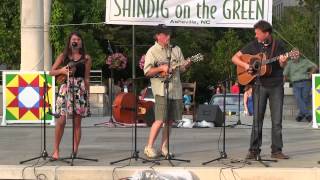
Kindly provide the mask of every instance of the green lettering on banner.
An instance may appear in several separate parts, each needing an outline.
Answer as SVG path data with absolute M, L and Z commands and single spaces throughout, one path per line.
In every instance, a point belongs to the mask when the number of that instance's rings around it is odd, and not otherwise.
M 215 14 L 217 10 L 217 8 L 214 4 L 212 7 L 211 5 L 211 13 L 210 14 L 212 19 L 215 19 L 214 13 Z
M 159 0 L 157 0 L 156 12 L 156 16 L 158 19 L 159 15 Z
M 136 2 L 137 1 L 133 0 L 133 4 L 132 13 L 132 17 L 135 17 L 135 11 L 136 7 L 135 9 L 136 5 L 135 7 Z M 140 0 L 138 0 L 138 1 L 139 1 Z
M 182 10 L 182 6 L 181 5 L 177 5 L 176 8 L 175 12 L 175 16 L 178 18 L 181 18 L 183 11 Z
M 235 15 L 236 16 L 237 14 L 237 19 L 241 18 L 240 17 L 238 12 L 240 8 L 240 1 L 238 0 L 234 0 L 233 7 L 233 19 L 236 19 Z
M 128 11 L 128 17 L 130 17 L 130 10 L 131 6 L 130 8 L 131 4 L 131 0 L 128 1 L 123 1 L 123 17 L 127 16 L 126 15 L 126 11 Z M 127 8 L 126 6 L 126 2 L 129 2 L 127 3 L 129 4 Z
M 161 11 L 162 17 L 167 18 L 169 18 L 169 12 L 168 8 L 164 8 L 164 5 L 165 1 L 167 1 L 167 0 L 163 0 L 161 4 Z
M 115 5 L 116 5 L 118 10 L 118 14 L 113 15 L 115 16 L 120 16 L 121 14 L 121 8 L 117 1 L 118 0 L 114 0 Z
M 201 6 L 198 2 L 196 6 L 197 6 L 197 16 L 200 20 L 201 19 L 200 14 L 200 8 Z
M 197 17 L 200 19 L 208 19 L 210 18 L 215 19 L 215 16 L 214 15 L 217 9 L 218 8 L 214 5 L 211 6 L 207 5 L 205 0 L 203 0 L 202 5 L 199 3 L 195 6 L 197 6 Z
M 191 9 L 190 6 L 186 5 L 184 5 L 184 18 L 189 18 L 192 16 L 190 15 L 191 11 L 190 13 Z
M 265 8 L 265 4 L 266 0 L 223 0 L 222 7 L 218 7 L 212 2 L 221 1 L 221 0 L 212 1 L 200 0 L 193 0 L 200 3 L 195 4 L 196 7 L 192 6 L 192 9 L 189 3 L 178 3 L 183 1 L 172 0 L 177 3 L 175 8 L 173 5 L 175 4 L 167 0 L 111 0 L 108 2 L 112 1 L 113 16 L 129 17 L 150 18 L 154 19 L 157 18 L 170 18 L 170 12 L 171 8 L 175 9 L 173 16 L 180 19 L 189 19 L 193 15 L 200 19 L 208 20 L 215 19 L 216 14 L 219 8 L 223 8 L 222 15 L 226 20 L 230 19 L 239 20 L 247 20 L 264 19 L 266 9 Z M 166 6 L 166 3 L 173 7 Z M 195 11 L 197 12 L 190 12 Z
M 246 6 L 246 1 L 249 1 L 247 0 L 242 0 L 242 6 L 241 15 L 241 19 L 249 19 L 245 17 L 245 14 L 247 14 L 247 11 L 245 11 L 245 6 L 246 8 L 245 4 Z
M 143 4 L 142 5 L 141 0 L 139 0 L 138 3 L 137 17 L 140 17 L 140 12 L 144 18 L 145 16 L 145 0 L 142 0 Z
M 261 19 L 264 19 L 264 0 L 261 0 L 263 2 L 260 4 L 260 0 L 258 0 L 257 0 L 256 13 L 256 19 L 259 19 L 259 13 L 261 17 Z
M 223 4 L 223 15 L 225 19 L 230 19 L 231 17 L 231 10 L 226 8 L 226 6 L 229 0 L 225 0 Z M 226 14 L 227 13 L 229 14 Z
M 178 18 L 182 18 L 187 19 L 185 18 L 190 18 L 190 10 L 191 10 L 190 6 L 186 5 L 182 6 L 183 5 L 177 5 L 176 8 L 175 12 L 175 16 Z
M 252 13 L 253 15 L 254 11 L 252 11 L 252 5 L 253 1 L 257 1 L 255 0 L 249 0 L 249 12 L 248 10 L 249 14 L 249 18 L 250 20 L 254 20 L 254 17 L 252 17 Z
M 154 13 L 155 5 L 153 1 L 154 0 L 148 0 L 147 12 L 147 16 L 148 18 L 152 17 Z M 152 5 L 152 10 L 150 7 L 151 3 Z

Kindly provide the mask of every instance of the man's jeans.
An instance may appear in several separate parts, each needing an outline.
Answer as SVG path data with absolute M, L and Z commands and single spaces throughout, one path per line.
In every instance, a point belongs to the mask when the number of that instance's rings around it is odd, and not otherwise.
M 293 90 L 297 103 L 299 109 L 299 113 L 298 116 L 303 117 L 311 116 L 312 114 L 311 109 L 309 109 L 311 105 L 311 81 L 307 80 L 304 81 L 294 82 L 293 83 Z
M 272 139 L 271 152 L 273 153 L 277 152 L 282 151 L 283 146 L 282 133 L 282 121 L 283 105 L 284 89 L 282 84 L 275 86 L 270 87 L 268 86 L 259 86 L 255 85 L 253 86 L 254 106 L 254 113 L 252 131 L 249 151 L 260 153 L 261 149 L 260 148 L 262 144 L 262 130 L 264 117 L 267 104 L 268 100 L 269 100 L 270 111 L 271 115 L 272 127 Z

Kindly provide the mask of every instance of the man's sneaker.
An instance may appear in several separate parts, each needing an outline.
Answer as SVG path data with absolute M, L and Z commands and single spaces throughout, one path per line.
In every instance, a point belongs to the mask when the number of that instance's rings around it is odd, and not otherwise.
M 276 152 L 271 154 L 271 158 L 282 159 L 289 159 L 289 156 L 286 155 L 281 152 L 283 151 L 278 151 L 280 152 Z
M 144 150 L 144 154 L 145 154 L 147 158 L 152 159 L 156 158 L 158 155 L 155 149 L 154 148 L 145 146 Z

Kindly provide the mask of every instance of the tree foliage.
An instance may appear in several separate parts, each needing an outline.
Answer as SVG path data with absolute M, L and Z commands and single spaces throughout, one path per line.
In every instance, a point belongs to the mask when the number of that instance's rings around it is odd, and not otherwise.
M 20 6 L 19 1 L 13 0 L 0 0 L 0 62 L 1 64 L 5 64 L 7 65 L 9 69 L 19 69 L 20 63 L 20 53 L 21 55 L 20 46 Z
M 318 50 L 317 46 L 318 38 L 318 24 L 317 17 L 319 12 L 314 11 L 317 9 L 313 8 L 320 5 L 318 1 L 317 2 L 319 5 L 316 6 L 316 1 L 309 0 L 305 2 L 305 6 L 301 7 L 288 7 L 286 8 L 282 17 L 280 20 L 275 17 L 274 25 L 275 33 L 277 37 L 283 39 L 287 44 L 289 50 L 293 46 L 298 47 L 303 54 L 312 61 L 316 62 L 318 57 Z M 320 12 L 320 8 L 319 6 L 319 10 Z

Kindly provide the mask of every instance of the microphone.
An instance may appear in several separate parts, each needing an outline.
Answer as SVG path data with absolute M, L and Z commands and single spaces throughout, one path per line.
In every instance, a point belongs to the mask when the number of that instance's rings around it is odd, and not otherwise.
M 169 48 L 173 48 L 177 45 L 174 44 L 169 44 Z
M 112 54 L 113 54 L 113 50 L 111 46 L 109 39 L 108 41 L 108 45 L 107 50 Z
M 270 46 L 271 44 L 271 38 L 273 37 L 269 36 L 265 39 L 266 40 L 262 42 L 263 46 L 266 47 Z
M 263 46 L 266 47 L 270 45 L 270 43 L 268 39 L 263 42 Z
M 71 47 L 72 45 L 72 49 L 78 49 L 79 47 L 78 48 L 78 43 L 76 42 L 72 42 Z

